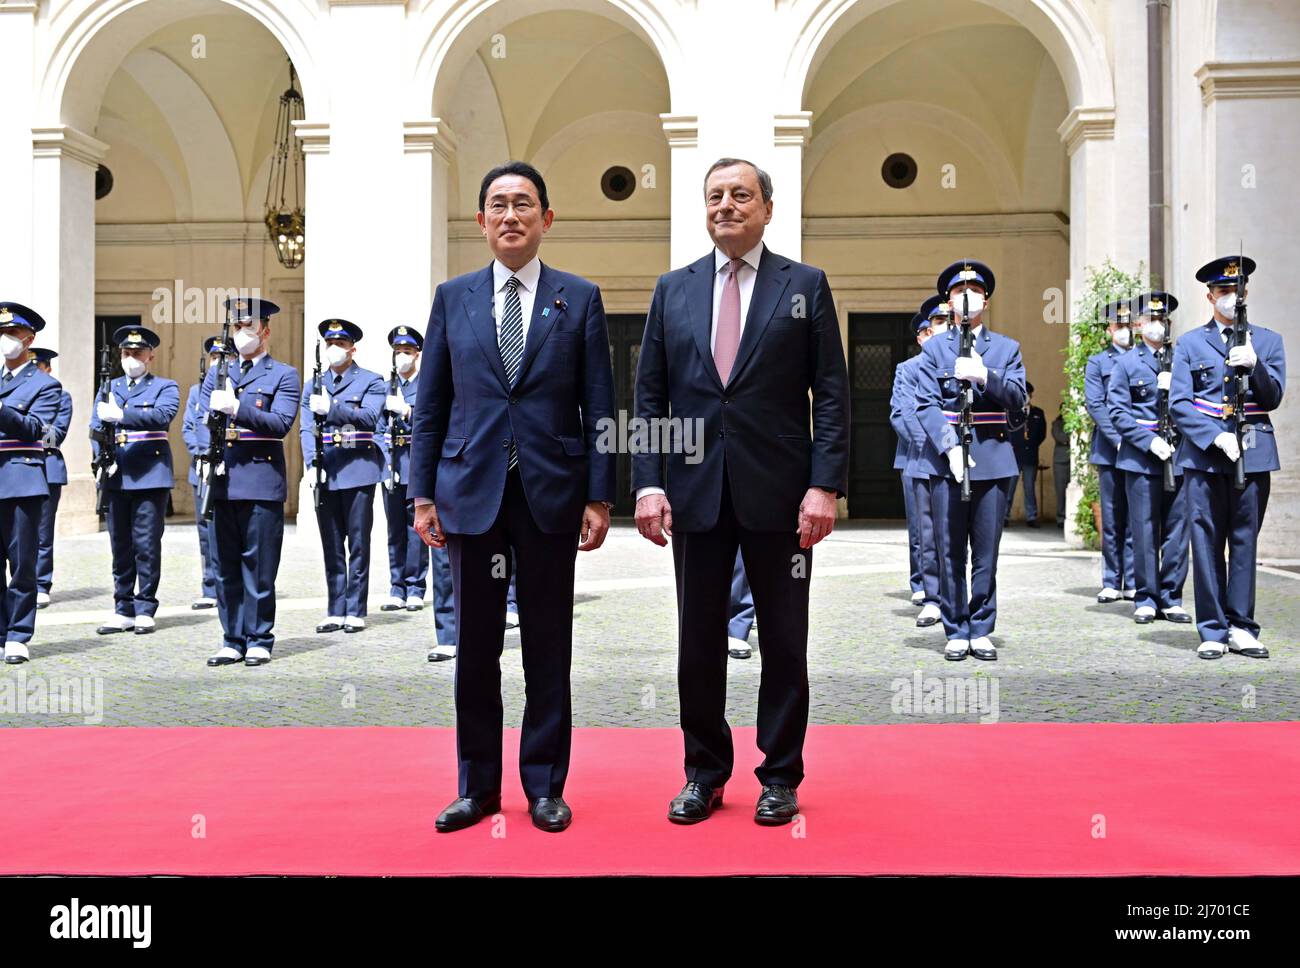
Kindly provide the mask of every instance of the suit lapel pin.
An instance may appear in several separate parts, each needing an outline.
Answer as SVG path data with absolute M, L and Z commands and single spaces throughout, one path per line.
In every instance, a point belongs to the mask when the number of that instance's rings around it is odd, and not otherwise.
M 547 317 L 550 311 L 550 307 L 544 307 L 541 313 L 542 317 Z

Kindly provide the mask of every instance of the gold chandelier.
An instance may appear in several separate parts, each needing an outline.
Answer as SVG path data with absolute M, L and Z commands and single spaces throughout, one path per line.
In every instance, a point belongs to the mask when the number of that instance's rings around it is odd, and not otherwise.
M 299 268 L 305 255 L 305 163 L 303 149 L 295 134 L 293 123 L 304 119 L 304 100 L 297 88 L 296 72 L 290 60 L 290 86 L 280 97 L 276 128 L 276 144 L 267 190 L 264 219 L 279 262 L 287 268 Z

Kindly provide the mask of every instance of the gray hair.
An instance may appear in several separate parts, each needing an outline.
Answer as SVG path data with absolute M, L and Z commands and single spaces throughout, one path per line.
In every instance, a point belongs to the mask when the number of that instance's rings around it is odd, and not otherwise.
M 709 177 L 717 170 L 738 165 L 747 165 L 754 171 L 758 180 L 764 203 L 770 202 L 773 196 L 773 184 L 769 174 L 752 162 L 745 159 L 724 157 L 715 161 L 706 172 L 704 178 L 705 192 L 707 196 L 707 185 Z

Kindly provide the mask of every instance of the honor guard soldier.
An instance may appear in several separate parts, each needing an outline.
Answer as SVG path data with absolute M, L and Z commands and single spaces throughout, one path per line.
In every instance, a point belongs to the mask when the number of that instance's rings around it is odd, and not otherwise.
M 36 568 L 42 507 L 49 495 L 45 469 L 44 429 L 58 418 L 62 386 L 35 364 L 28 351 L 36 335 L 46 324 L 38 313 L 16 302 L 0 302 L 0 505 L 0 656 L 10 665 L 29 661 L 28 645 L 34 632 L 37 594 Z
M 1180 624 L 1189 624 L 1192 618 L 1182 607 L 1182 593 L 1188 569 L 1188 506 L 1182 471 L 1173 463 L 1178 441 L 1169 406 L 1171 347 L 1168 316 L 1178 305 L 1176 298 L 1162 291 L 1141 294 L 1132 301 L 1131 317 L 1137 324 L 1141 338 L 1135 348 L 1119 357 L 1110 376 L 1107 400 L 1111 424 L 1123 439 L 1114 468 L 1122 474 L 1128 508 L 1136 594 L 1134 621 L 1146 625 L 1159 618 Z
M 110 340 L 120 348 L 123 375 L 111 381 L 108 397 L 97 401 L 90 425 L 92 440 L 108 425 L 116 443 L 116 471 L 100 483 L 108 491 L 106 524 L 111 544 L 115 614 L 96 630 L 102 635 L 132 630 L 137 634 L 153 633 L 158 605 L 157 592 L 161 571 L 161 545 L 167 502 L 174 478 L 168 430 L 180 407 L 178 384 L 149 372 L 161 338 L 151 330 L 132 324 L 115 331 Z M 97 439 L 93 445 L 97 451 L 101 445 Z
M 316 512 L 324 553 L 328 603 L 327 619 L 315 628 L 319 634 L 343 630 L 351 634 L 366 628 L 370 547 L 375 485 L 381 480 L 384 469 L 384 456 L 374 437 L 385 402 L 385 385 L 381 376 L 354 364 L 355 345 L 364 336 L 360 327 L 344 319 L 326 319 L 319 324 L 318 330 L 325 343 L 329 370 L 321 380 L 319 392 L 313 392 L 314 378 L 309 378 L 303 390 L 300 432 L 309 485 L 323 491 L 318 495 Z M 317 422 L 321 425 L 323 482 L 315 474 Z
M 242 298 L 227 301 L 235 357 L 230 358 L 226 386 L 216 387 L 220 366 L 208 369 L 198 401 L 202 410 L 219 412 L 229 417 L 224 459 L 210 479 L 213 491 L 210 539 L 217 549 L 217 608 L 225 639 L 222 648 L 206 661 L 210 667 L 242 662 L 248 667 L 269 663 L 274 642 L 275 584 L 282 549 L 287 481 L 283 442 L 297 417 L 300 397 L 297 370 L 269 356 L 270 319 L 280 308 L 267 300 Z
M 202 573 L 201 595 L 190 604 L 195 611 L 216 607 L 217 566 L 215 545 L 210 539 L 210 521 L 206 521 L 198 512 L 200 499 L 198 471 L 199 456 L 208 451 L 210 438 L 207 423 L 207 411 L 201 407 L 200 400 L 202 380 L 189 388 L 182 428 L 182 435 L 191 458 L 189 467 L 188 480 L 194 494 Z M 204 340 L 203 376 L 221 357 L 218 336 L 212 336 Z
M 1183 439 L 1175 458 L 1184 471 L 1187 506 L 1193 510 L 1190 523 L 1196 618 L 1201 642 L 1197 655 L 1207 659 L 1220 659 L 1225 649 L 1253 658 L 1268 658 L 1268 650 L 1257 640 L 1260 627 L 1254 616 L 1256 548 L 1269 497 L 1271 472 L 1281 468 L 1269 413 L 1280 406 L 1286 381 L 1284 346 L 1278 333 L 1246 322 L 1245 301 L 1255 261 L 1232 255 L 1217 259 L 1199 269 L 1196 278 L 1207 285 L 1214 316 L 1207 324 L 1182 335 L 1174 352 L 1170 405 Z M 1239 311 L 1244 339 L 1234 333 Z
M 390 568 L 390 596 L 381 607 L 381 611 L 421 611 L 432 559 L 433 595 L 436 643 L 427 656 L 429 661 L 448 661 L 456 655 L 455 621 L 450 564 L 446 548 L 427 547 L 414 528 L 414 508 L 407 501 L 407 483 L 409 479 L 411 419 L 418 386 L 419 359 L 423 344 L 423 336 L 412 327 L 398 326 L 387 335 L 393 354 L 393 371 L 390 376 L 385 406 L 378 429 L 385 458 L 383 482 Z
M 904 449 L 902 475 L 911 553 L 914 590 L 911 602 L 922 607 L 915 623 L 917 627 L 931 627 L 941 620 L 939 565 L 929 482 L 931 461 L 920 459 L 920 453 L 931 446 L 917 418 L 915 403 L 916 380 L 921 358 L 919 353 L 899 365 L 896 373 L 894 393 L 891 397 L 891 420 L 900 436 L 900 449 Z M 925 301 L 910 323 L 919 348 L 933 336 L 946 330 L 950 316 L 947 303 L 937 294 Z
M 947 267 L 937 278 L 938 291 L 947 301 L 956 322 L 967 322 L 971 343 L 969 354 L 962 353 L 965 326 L 955 327 L 925 342 L 917 375 L 916 414 L 933 447 L 931 466 L 931 494 L 940 568 L 941 610 L 947 641 L 944 654 L 948 660 L 963 660 L 968 653 L 983 661 L 997 660 L 997 650 L 989 638 L 996 624 L 996 570 L 999 544 L 1013 481 L 1018 472 L 1014 450 L 1008 438 L 1008 412 L 1022 412 L 1026 402 L 1025 375 L 1018 342 L 988 329 L 982 322 L 996 283 L 990 267 L 976 260 L 964 260 Z M 969 448 L 964 447 L 962 423 L 969 419 Z M 966 576 L 968 543 L 971 562 L 969 596 Z M 965 408 L 962 401 L 967 387 L 972 391 Z
M 68 482 L 66 463 L 60 449 L 70 429 L 72 414 L 72 398 L 66 390 L 62 390 L 58 413 L 54 422 L 46 427 L 42 436 L 45 453 L 45 465 L 49 496 L 42 509 L 39 531 L 39 547 L 37 563 L 37 594 L 36 607 L 41 610 L 49 605 L 53 576 L 53 547 L 56 516 L 62 489 Z M 33 347 L 30 353 L 40 371 L 52 376 L 51 361 L 59 355 L 53 350 Z
M 1109 377 L 1116 363 L 1131 348 L 1130 306 L 1127 300 L 1117 300 L 1104 307 L 1103 315 L 1112 344 L 1088 359 L 1085 371 L 1085 407 L 1095 423 L 1090 445 L 1089 462 L 1094 465 L 1098 479 L 1102 524 L 1102 588 L 1096 599 L 1101 604 L 1134 598 L 1132 537 L 1128 529 L 1128 507 L 1121 473 L 1114 468 L 1122 438 L 1111 424 L 1106 398 Z

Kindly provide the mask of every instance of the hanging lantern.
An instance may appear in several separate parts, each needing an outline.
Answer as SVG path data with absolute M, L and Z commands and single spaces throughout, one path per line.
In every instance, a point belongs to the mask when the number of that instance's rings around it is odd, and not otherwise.
M 264 219 L 279 262 L 287 268 L 296 268 L 301 265 L 305 252 L 305 165 L 303 149 L 295 134 L 293 122 L 304 120 L 304 103 L 297 86 L 296 72 L 290 61 L 290 86 L 280 97 L 276 128 L 275 150 L 267 190 Z

